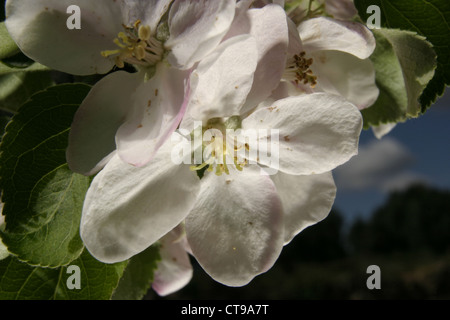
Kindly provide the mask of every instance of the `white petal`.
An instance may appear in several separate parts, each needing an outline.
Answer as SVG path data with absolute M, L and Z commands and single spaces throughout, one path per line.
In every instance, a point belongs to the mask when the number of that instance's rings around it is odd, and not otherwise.
M 130 25 L 134 23 L 138 20 L 141 20 L 141 25 L 145 25 L 150 27 L 152 34 L 154 34 L 159 23 L 164 14 L 166 13 L 169 8 L 171 3 L 173 0 L 156 0 L 151 1 L 145 0 L 123 0 L 123 8 L 124 20 L 129 22 Z
M 283 206 L 285 233 L 285 244 L 289 243 L 297 234 L 306 228 L 326 218 L 333 205 L 336 193 L 336 187 L 331 172 L 318 175 L 290 175 L 279 172 L 271 177 L 276 187 Z
M 375 48 L 376 43 L 373 34 L 367 27 L 362 24 L 350 21 L 342 21 L 324 17 L 320 17 L 306 20 L 299 25 L 298 30 L 303 43 L 303 47 L 307 54 L 321 50 L 335 50 L 349 53 L 361 59 L 365 59 L 369 57 Z
M 372 126 L 372 130 L 374 134 L 377 139 L 381 139 L 395 128 L 397 124 L 395 123 L 388 123 L 386 124 L 381 124 L 377 126 Z
M 318 78 L 317 80 L 318 84 L 315 89 L 330 93 L 339 94 L 357 106 L 361 110 L 371 106 L 377 99 L 379 94 L 379 90 L 375 82 L 375 70 L 372 63 L 369 59 L 362 60 L 352 55 L 343 52 L 335 51 L 317 51 L 312 56 L 314 61 L 310 68 Z
M 193 1 L 175 0 L 171 8 L 169 18 L 170 37 L 164 45 L 171 50 L 168 59 L 170 63 L 177 67 L 187 69 L 204 57 L 216 47 L 228 30 L 234 17 L 235 11 L 235 1 L 217 1 L 203 0 Z
M 160 65 L 156 74 L 148 81 L 142 84 L 134 96 L 133 104 L 130 103 L 130 110 L 126 122 L 121 126 L 117 132 L 116 141 L 119 155 L 124 161 L 137 166 L 142 166 L 149 162 L 160 147 L 176 129 L 180 122 L 186 110 L 189 96 L 189 87 L 185 88 L 185 81 L 189 74 L 188 72 Z
M 299 33 L 295 24 L 290 18 L 287 19 L 289 34 L 289 41 L 288 52 L 289 56 L 294 56 L 292 55 L 298 54 L 303 50 L 303 46 Z
M 271 107 L 262 108 L 257 110 L 248 117 L 242 121 L 242 129 L 266 130 L 266 137 L 263 132 L 259 136 L 261 141 L 268 141 L 274 145 L 272 150 L 269 143 L 263 143 L 258 146 L 260 152 L 268 149 L 267 156 L 259 156 L 251 160 L 289 174 L 317 174 L 327 172 L 344 163 L 357 154 L 359 138 L 362 127 L 362 116 L 358 109 L 340 96 L 321 93 L 309 94 L 291 97 L 276 101 Z M 276 159 L 278 159 L 279 167 L 273 166 L 277 164 Z
M 142 251 L 154 243 L 184 220 L 195 202 L 200 179 L 184 165 L 176 166 L 171 161 L 172 143 L 166 143 L 160 150 L 152 161 L 145 167 L 137 168 L 125 163 L 117 156 L 113 157 L 104 168 L 94 179 L 87 193 L 84 204 L 81 222 L 81 236 L 86 247 L 95 258 L 106 263 L 113 263 L 125 260 Z
M 87 175 L 94 174 L 105 164 L 101 161 L 116 149 L 115 136 L 118 129 L 123 123 L 130 108 L 133 103 L 136 90 L 143 81 L 142 75 L 138 74 L 132 74 L 121 71 L 118 71 L 106 76 L 93 87 L 77 111 L 72 124 L 69 136 L 69 142 L 66 156 L 70 168 L 75 172 Z
M 123 31 L 121 6 L 119 2 L 105 1 L 80 0 L 75 3 L 81 11 L 81 29 L 69 29 L 66 25 L 67 21 L 72 14 L 67 12 L 68 7 L 75 2 L 71 0 L 8 0 L 6 4 L 6 25 L 11 35 L 23 52 L 32 59 L 57 70 L 73 74 L 80 75 L 99 73 L 104 73 L 110 70 L 113 65 L 112 61 L 103 57 L 100 52 L 114 47 L 113 39 L 117 36 L 118 32 Z
M 255 276 L 268 270 L 274 263 L 278 257 L 283 245 L 283 225 L 280 200 L 277 194 L 273 183 L 268 176 L 261 175 L 257 167 L 246 167 L 243 172 L 231 174 L 227 176 L 217 176 L 213 173 L 207 173 L 201 180 L 202 185 L 197 202 L 186 220 L 186 230 L 187 238 L 193 254 L 200 264 L 211 277 L 217 281 L 229 286 L 243 286 L 252 280 Z
M 358 12 L 354 5 L 353 0 L 325 0 L 325 4 L 326 12 L 332 15 L 334 18 L 344 20 L 350 20 L 355 17 L 358 13 Z
M 188 109 L 192 117 L 198 120 L 207 120 L 214 117 L 225 117 L 239 114 L 242 107 L 252 86 L 253 80 L 253 75 L 256 68 L 258 55 L 255 38 L 245 35 L 234 37 L 224 42 L 212 53 L 200 62 L 198 66 L 193 72 L 190 79 L 192 94 Z
M 5 258 L 9 257 L 10 253 L 9 253 L 7 248 L 0 239 L 0 260 L 7 259 Z
M 170 232 L 161 239 L 160 254 L 162 260 L 158 262 L 157 269 L 154 273 L 154 280 L 151 287 L 161 296 L 166 296 L 179 290 L 189 283 L 192 278 L 193 272 L 192 266 L 185 248 L 186 237 L 179 232 L 180 227 L 177 227 L 176 229 Z
M 2 260 L 6 258 L 10 255 L 6 246 L 6 244 L 5 246 L 0 238 L 0 260 Z M 0 231 L 4 231 L 5 229 L 5 217 L 3 214 L 2 216 L 3 204 L 4 203 L 0 202 Z
M 234 21 L 226 38 L 230 38 L 237 35 L 246 34 L 253 36 L 256 40 L 258 55 L 258 64 L 255 72 L 253 86 L 247 98 L 243 112 L 248 111 L 259 104 L 263 100 L 268 97 L 278 84 L 285 69 L 286 51 L 288 44 L 288 30 L 286 13 L 280 6 L 269 4 L 260 9 L 251 9 L 239 14 Z

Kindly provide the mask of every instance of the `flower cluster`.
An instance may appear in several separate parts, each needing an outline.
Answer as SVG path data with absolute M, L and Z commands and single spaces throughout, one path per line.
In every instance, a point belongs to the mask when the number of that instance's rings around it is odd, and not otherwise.
M 357 153 L 362 121 L 360 110 L 373 104 L 378 95 L 373 66 L 368 58 L 374 50 L 375 42 L 371 32 L 362 24 L 320 16 L 307 17 L 296 23 L 283 10 L 283 1 L 252 1 L 165 0 L 151 1 L 127 0 L 77 1 L 82 13 L 81 30 L 54 27 L 65 24 L 65 10 L 73 1 L 33 0 L 7 0 L 7 26 L 22 51 L 33 59 L 54 69 L 77 75 L 99 73 L 106 74 L 92 89 L 76 113 L 71 129 L 67 157 L 70 168 L 77 173 L 95 176 L 85 198 L 81 223 L 81 238 L 91 254 L 102 262 L 113 263 L 129 259 L 157 242 L 160 246 L 161 259 L 152 286 L 161 295 L 172 293 L 185 285 L 193 275 L 188 255 L 192 255 L 212 278 L 228 286 L 242 286 L 273 266 L 283 248 L 302 230 L 326 217 L 334 201 L 336 190 L 331 171 L 348 160 Z M 251 137 L 239 133 L 250 131 L 259 133 Z M 175 153 L 182 161 L 173 161 Z

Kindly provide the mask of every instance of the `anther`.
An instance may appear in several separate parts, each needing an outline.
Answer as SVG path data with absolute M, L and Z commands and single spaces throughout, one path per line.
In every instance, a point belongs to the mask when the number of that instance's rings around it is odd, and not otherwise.
M 150 39 L 151 35 L 151 30 L 149 26 L 140 26 L 138 30 L 138 36 L 140 40 L 144 41 L 148 41 Z
M 304 85 L 309 84 L 313 89 L 317 83 L 317 77 L 313 73 L 313 72 L 310 68 L 314 61 L 312 58 L 306 59 L 306 53 L 303 51 L 298 54 L 294 55 L 290 60 L 289 58 L 287 65 L 283 78 L 287 80 L 295 82 L 297 84 L 303 83 Z
M 152 37 L 151 29 L 149 26 L 141 25 L 141 21 L 137 20 L 131 27 L 123 26 L 125 30 L 118 33 L 117 37 L 113 41 L 119 49 L 102 51 L 101 55 L 106 58 L 114 56 L 115 62 L 118 68 L 123 68 L 126 63 L 147 67 L 152 66 L 161 61 L 164 53 L 164 49 L 162 43 Z

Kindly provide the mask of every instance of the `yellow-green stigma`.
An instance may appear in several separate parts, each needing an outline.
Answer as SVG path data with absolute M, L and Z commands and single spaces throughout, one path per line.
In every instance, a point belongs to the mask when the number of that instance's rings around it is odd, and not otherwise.
M 288 60 L 286 69 L 282 77 L 286 80 L 295 82 L 297 84 L 305 84 L 303 85 L 309 84 L 313 89 L 317 83 L 317 77 L 315 76 L 310 68 L 313 63 L 313 58 L 306 59 L 305 57 L 306 53 L 303 51 L 298 54 L 296 54 Z
M 125 32 L 119 32 L 117 38 L 114 39 L 114 42 L 118 48 L 114 50 L 101 51 L 101 55 L 106 58 L 114 57 L 116 66 L 120 68 L 124 67 L 126 63 L 147 67 L 152 66 L 161 61 L 164 53 L 164 49 L 162 43 L 152 36 L 152 31 L 149 26 L 141 25 L 141 21 L 139 20 L 134 23 L 132 27 L 124 26 Z
M 248 144 L 239 144 L 235 136 L 227 134 L 227 123 L 225 123 L 220 119 L 211 119 L 206 126 L 202 128 L 202 137 L 205 137 L 205 133 L 206 133 L 212 136 L 206 141 L 202 140 L 202 148 L 203 162 L 198 165 L 189 166 L 191 171 L 198 171 L 206 169 L 209 173 L 214 171 L 217 176 L 221 176 L 223 174 L 230 175 L 229 165 L 234 166 L 237 170 L 242 171 L 244 167 L 248 164 L 248 161 L 239 156 L 238 151 L 245 149 L 248 150 Z

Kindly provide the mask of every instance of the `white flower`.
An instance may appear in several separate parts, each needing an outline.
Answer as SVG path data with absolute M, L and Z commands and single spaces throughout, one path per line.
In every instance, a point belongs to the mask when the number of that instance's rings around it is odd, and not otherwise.
M 379 90 L 375 82 L 375 71 L 372 63 L 369 58 L 375 47 L 375 40 L 370 30 L 363 25 L 355 22 L 338 20 L 321 17 L 306 20 L 299 24 L 298 28 L 290 21 L 290 37 L 288 58 L 286 71 L 283 77 L 286 81 L 277 91 L 288 91 L 284 95 L 300 94 L 306 92 L 327 92 L 341 95 L 361 109 L 371 106 L 378 99 Z M 294 84 L 294 86 L 286 85 L 287 83 Z
M 171 231 L 160 240 L 159 252 L 161 259 L 158 263 L 157 268 L 154 273 L 154 279 L 152 283 L 152 289 L 161 296 L 166 296 L 179 290 L 185 286 L 192 279 L 193 271 L 188 254 L 189 249 L 183 228 L 181 225 Z
M 194 64 L 212 51 L 218 45 L 229 28 L 235 14 L 235 1 L 214 1 L 200 0 L 195 2 L 178 0 L 141 1 L 129 0 L 80 0 L 75 3 L 81 10 L 81 30 L 70 30 L 66 27 L 67 9 L 74 2 L 69 0 L 54 1 L 50 0 L 7 0 L 6 5 L 6 25 L 11 35 L 23 52 L 34 60 L 57 70 L 78 75 L 109 72 L 114 65 L 122 67 L 127 63 L 134 65 L 139 72 L 131 74 L 123 71 L 111 73 L 96 84 L 77 112 L 71 131 L 67 156 L 69 165 L 73 171 L 88 174 L 96 173 L 113 154 L 116 149 L 123 160 L 138 166 L 149 161 L 162 143 L 178 125 L 185 109 L 185 98 L 189 93 L 185 80 Z
M 223 133 L 226 127 L 244 130 L 277 130 L 280 140 L 272 141 L 279 152 L 279 162 L 272 168 L 280 171 L 273 175 L 261 174 L 261 169 L 272 166 L 272 162 L 258 156 L 239 158 L 220 140 L 210 139 L 201 149 L 211 156 L 199 165 L 176 164 L 171 161 L 174 149 L 189 138 L 174 132 L 175 141 L 166 140 L 150 163 L 139 168 L 126 164 L 115 154 L 94 179 L 86 196 L 81 223 L 81 236 L 87 248 L 95 258 L 105 262 L 115 262 L 128 259 L 159 240 L 181 223 L 185 226 L 186 237 L 191 253 L 212 278 L 229 286 L 243 286 L 257 275 L 268 270 L 275 262 L 285 244 L 289 243 L 298 232 L 324 218 L 328 213 L 334 200 L 336 190 L 330 171 L 356 154 L 362 123 L 360 112 L 355 106 L 337 95 L 319 93 L 290 97 L 251 109 L 247 104 L 248 97 L 254 90 L 254 70 L 265 68 L 258 50 L 261 46 L 253 36 L 239 34 L 226 39 L 214 52 L 203 59 L 191 74 L 191 92 L 189 105 L 180 127 L 190 132 L 194 130 L 193 123 L 197 121 Z M 255 101 L 262 100 L 271 93 L 253 93 Z M 206 169 L 199 180 L 197 170 Z M 220 162 L 231 155 L 232 162 Z M 285 57 L 285 52 L 279 51 L 281 58 Z M 267 141 L 267 135 L 259 138 Z
M 187 69 L 208 52 L 213 49 L 227 31 L 234 16 L 235 1 L 208 1 L 158 0 L 154 1 L 134 0 L 99 0 L 95 1 L 83 0 L 72 1 L 68 0 L 53 1 L 49 0 L 6 0 L 6 23 L 8 30 L 23 52 L 33 59 L 54 69 L 73 74 L 82 75 L 108 72 L 118 61 L 142 64 L 152 64 L 151 57 L 160 58 L 158 48 L 166 52 L 168 61 L 177 67 Z M 79 5 L 81 13 L 81 30 L 71 30 L 66 27 L 66 22 L 69 16 L 66 12 L 68 7 L 73 4 Z M 170 8 L 167 21 L 161 20 Z M 145 50 L 144 55 L 139 55 L 140 48 Z M 118 50 L 119 55 L 112 53 Z

